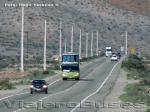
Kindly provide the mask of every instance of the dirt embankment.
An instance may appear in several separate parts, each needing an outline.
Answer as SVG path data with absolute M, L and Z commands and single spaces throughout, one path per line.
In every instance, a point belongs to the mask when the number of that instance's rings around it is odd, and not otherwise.
M 133 11 L 140 14 L 150 14 L 150 0 L 111 0 L 111 4 L 116 6 L 120 8 L 127 9 L 125 10 Z
M 0 74 L 0 79 L 9 78 L 19 78 L 24 77 L 28 75 L 28 73 L 24 72 L 24 73 L 13 71 L 1 71 Z

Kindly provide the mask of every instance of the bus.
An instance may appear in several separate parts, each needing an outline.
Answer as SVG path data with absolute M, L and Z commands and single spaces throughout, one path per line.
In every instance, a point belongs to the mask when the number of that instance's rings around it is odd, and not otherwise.
M 80 71 L 79 62 L 80 64 L 79 59 L 79 54 L 77 53 L 69 53 L 71 52 L 63 54 L 62 55 L 61 64 L 62 78 L 63 80 L 72 79 L 79 80 L 80 76 Z

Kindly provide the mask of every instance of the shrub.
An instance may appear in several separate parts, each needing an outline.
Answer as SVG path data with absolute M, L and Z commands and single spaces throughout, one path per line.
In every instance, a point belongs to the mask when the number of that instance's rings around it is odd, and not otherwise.
M 49 74 L 49 71 L 45 70 L 47 71 L 43 71 L 43 74 Z
M 0 90 L 3 90 L 1 89 L 5 90 L 10 89 L 14 89 L 14 87 L 12 83 L 11 84 L 9 78 L 7 78 L 0 81 Z
M 144 78 L 143 81 L 145 85 L 150 85 L 150 77 L 148 78 Z
M 142 63 L 142 59 L 135 55 L 131 55 L 127 58 L 129 59 L 126 59 L 124 62 L 123 60 L 122 67 L 124 67 L 130 70 L 131 69 L 145 70 L 144 69 L 144 65 Z
M 145 112 L 150 112 L 150 106 L 148 104 L 147 111 Z M 150 103 L 149 102 L 149 104 L 150 104 Z

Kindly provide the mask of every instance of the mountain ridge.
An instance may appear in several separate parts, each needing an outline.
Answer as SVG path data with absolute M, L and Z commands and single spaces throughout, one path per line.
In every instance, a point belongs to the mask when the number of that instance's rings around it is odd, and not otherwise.
M 58 0 L 52 1 L 46 0 L 40 1 L 42 0 L 24 0 L 26 1 L 18 0 L 6 0 L 1 2 L 0 9 L 0 14 L 1 12 L 0 19 L 0 42 L 1 50 L 0 48 L 1 55 L 8 56 L 12 56 L 16 57 L 16 55 L 20 56 L 20 41 L 19 43 L 20 38 L 21 18 L 21 7 L 4 7 L 5 2 L 6 3 L 56 3 L 60 5 L 56 7 L 31 7 L 25 8 L 25 35 L 24 33 L 25 39 L 25 53 L 27 53 L 27 47 L 29 47 L 29 54 L 35 56 L 39 56 L 42 60 L 44 29 L 44 20 L 48 20 L 47 29 L 48 40 L 47 44 L 48 50 L 47 57 L 51 58 L 50 57 L 55 54 L 59 54 L 59 22 L 62 22 L 62 28 L 63 51 L 64 49 L 64 39 L 67 38 L 67 48 L 70 52 L 70 44 L 71 28 L 74 24 L 74 34 L 75 44 L 74 44 L 76 53 L 78 51 L 79 29 L 82 29 L 83 35 L 82 33 L 83 39 L 82 37 L 83 45 L 82 43 L 83 52 L 85 52 L 85 33 L 88 32 L 89 34 L 89 40 L 91 37 L 91 32 L 94 31 L 94 41 L 96 41 L 96 31 L 99 31 L 99 38 L 100 50 L 104 50 L 107 45 L 111 46 L 115 49 L 117 49 L 121 46 L 124 46 L 124 41 L 125 37 L 121 35 L 124 35 L 126 31 L 128 31 L 129 37 L 129 48 L 136 48 L 140 49 L 143 54 L 149 54 L 150 50 L 150 45 L 147 43 L 150 43 L 149 35 L 150 33 L 150 22 L 149 15 L 144 15 L 128 9 L 126 9 L 122 6 L 117 7 L 120 4 L 111 4 L 116 0 L 105 0 L 107 1 L 99 0 Z M 11 48 L 8 44 L 3 45 L 3 41 L 7 41 L 8 37 L 11 41 L 9 42 L 12 44 Z M 93 48 L 96 48 L 96 44 L 95 43 Z M 94 55 L 97 51 L 94 49 Z M 28 45 L 27 42 L 27 36 L 28 38 Z M 89 55 L 90 53 L 90 47 L 89 49 Z M 14 48 L 16 50 L 10 50 Z

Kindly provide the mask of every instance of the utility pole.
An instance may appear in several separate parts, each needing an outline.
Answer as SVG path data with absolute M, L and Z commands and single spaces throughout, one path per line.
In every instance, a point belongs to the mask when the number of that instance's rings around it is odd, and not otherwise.
M 46 43 L 47 31 L 47 21 L 45 19 L 45 27 L 44 40 L 44 61 L 43 68 L 45 72 L 46 70 Z
M 91 58 L 93 55 L 93 33 L 92 31 L 91 43 Z
M 86 59 L 88 56 L 88 33 L 86 33 Z
M 128 32 L 126 32 L 125 37 L 125 48 L 126 46 L 125 53 L 126 57 L 128 54 Z
M 60 21 L 60 38 L 59 51 L 59 58 L 61 62 L 62 49 L 62 23 Z
M 22 7 L 22 22 L 21 35 L 21 68 L 20 68 L 22 73 L 23 71 L 24 73 L 24 7 Z
M 72 28 L 71 37 L 71 52 L 73 52 L 73 33 L 74 31 L 73 26 L 72 24 Z
M 67 51 L 67 38 L 65 38 L 65 54 Z
M 80 33 L 79 46 L 79 57 L 81 60 L 81 52 L 82 40 L 82 32 L 80 28 Z
M 27 36 L 27 60 L 29 56 L 28 57 L 29 52 L 28 41 L 28 32 L 26 32 Z
M 99 54 L 99 41 L 98 37 L 99 35 L 98 30 L 97 33 L 97 57 Z

